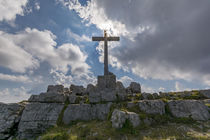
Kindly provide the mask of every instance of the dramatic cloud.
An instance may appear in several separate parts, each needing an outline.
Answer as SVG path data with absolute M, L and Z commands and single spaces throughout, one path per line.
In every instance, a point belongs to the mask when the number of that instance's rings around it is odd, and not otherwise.
M 73 32 L 69 29 L 68 30 L 67 28 L 66 33 L 69 38 L 73 38 L 75 40 L 80 43 L 81 42 L 87 42 L 92 40 L 88 37 L 84 35 L 80 36 L 77 34 Z
M 134 81 L 133 79 L 127 76 L 124 76 L 119 79 L 118 80 L 122 82 L 125 87 L 127 87 L 131 84 L 130 83 Z
M 148 78 L 166 80 L 185 79 L 183 80 L 192 81 L 196 80 L 205 84 L 209 85 L 210 65 L 209 49 L 210 41 L 209 37 L 210 35 L 210 27 L 209 29 L 210 21 L 210 2 L 206 0 L 196 1 L 198 0 L 180 0 L 176 1 L 160 0 L 153 0 L 149 1 L 145 0 L 133 0 L 129 1 L 125 0 L 109 0 L 103 1 L 97 0 L 93 0 L 87 3 L 87 5 L 83 6 L 76 0 L 72 1 L 65 1 L 64 4 L 77 12 L 79 16 L 89 23 L 94 24 L 100 29 L 104 29 L 103 25 L 109 24 L 113 27 L 108 29 L 121 35 L 121 46 L 110 50 L 110 57 L 116 58 L 114 67 L 118 66 L 130 68 L 130 71 L 139 76 L 146 79 Z
M 6 20 L 7 21 L 14 20 L 16 17 L 16 15 L 23 15 L 24 10 L 24 6 L 26 6 L 26 5 L 28 1 L 29 0 L 0 0 L 0 21 Z
M 56 48 L 56 42 L 53 40 L 57 37 L 47 30 L 41 31 L 34 29 L 26 28 L 25 31 L 20 32 L 16 34 L 11 34 L 0 32 L 0 45 L 1 43 L 0 50 L 0 66 L 2 66 L 11 69 L 12 71 L 25 73 L 28 68 L 34 69 L 38 67 L 40 62 L 47 62 L 55 69 L 67 73 L 69 69 L 69 65 L 71 68 L 71 74 L 78 74 L 83 72 L 87 73 L 90 67 L 85 63 L 87 55 L 81 51 L 79 47 L 75 45 L 71 44 L 64 44 Z
M 10 89 L 6 88 L 6 89 L 0 91 L 0 102 L 9 103 L 16 103 L 21 101 L 26 100 L 32 95 L 30 93 L 29 95 L 24 87 L 19 87 L 21 88 L 16 88 Z
M 21 82 L 26 83 L 27 82 L 31 82 L 30 78 L 28 76 L 24 75 L 12 75 L 4 74 L 0 73 L 0 80 L 5 80 L 15 82 Z

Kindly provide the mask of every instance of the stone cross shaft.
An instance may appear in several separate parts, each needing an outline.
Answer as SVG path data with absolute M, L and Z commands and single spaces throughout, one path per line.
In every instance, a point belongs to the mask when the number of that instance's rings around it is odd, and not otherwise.
M 120 39 L 120 37 L 108 37 L 105 29 L 104 33 L 104 37 L 92 37 L 92 41 L 104 41 L 104 75 L 109 75 L 108 66 L 108 41 L 119 41 Z

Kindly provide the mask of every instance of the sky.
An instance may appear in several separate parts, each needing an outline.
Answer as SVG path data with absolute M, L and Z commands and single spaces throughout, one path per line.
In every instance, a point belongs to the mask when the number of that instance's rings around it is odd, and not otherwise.
M 208 0 L 178 0 L 174 1 L 164 0 L 65 0 L 0 0 L 0 102 L 10 103 L 17 102 L 28 99 L 33 94 L 38 94 L 46 91 L 48 85 L 63 84 L 66 88 L 73 84 L 86 86 L 90 83 L 96 84 L 98 74 L 103 76 L 103 42 L 92 42 L 92 36 L 103 36 L 103 30 L 107 30 L 109 36 L 120 36 L 120 42 L 109 42 L 109 70 L 115 74 L 118 81 L 122 81 L 126 88 L 132 80 L 140 83 L 143 92 L 159 92 L 180 91 L 196 89 L 210 89 L 210 83 L 210 1 Z

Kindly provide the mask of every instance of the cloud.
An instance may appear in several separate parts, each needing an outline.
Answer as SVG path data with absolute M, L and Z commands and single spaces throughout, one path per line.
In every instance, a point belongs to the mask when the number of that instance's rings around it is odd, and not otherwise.
M 105 1 L 93 0 L 87 3 L 88 4 L 83 6 L 76 0 L 72 1 L 65 1 L 64 5 L 68 6 L 70 10 L 75 10 L 82 19 L 90 24 L 95 24 L 100 30 L 111 24 L 110 32 L 115 32 L 121 35 L 121 42 L 120 47 L 116 47 L 110 51 L 110 58 L 115 58 L 115 63 L 109 63 L 114 67 L 128 67 L 131 72 L 145 79 L 152 78 L 152 79 L 169 80 L 173 80 L 182 79 L 188 81 L 192 81 L 196 80 L 204 84 L 209 85 L 209 80 L 210 60 L 209 54 L 210 48 L 209 49 L 210 42 L 209 38 L 210 32 L 210 17 L 209 12 L 210 6 L 210 2 L 205 0 L 201 1 L 193 0 L 178 1 L 158 0 L 153 0 L 149 1 L 143 0 L 134 1 L 108 0 Z
M 26 89 L 23 87 L 19 87 L 21 88 L 17 88 L 9 89 L 7 88 L 0 91 L 0 102 L 7 103 L 15 103 L 19 102 L 23 100 L 27 100 L 31 95 L 27 93 Z
M 12 71 L 25 73 L 27 69 L 35 69 L 39 67 L 40 62 L 46 62 L 50 64 L 53 69 L 59 70 L 65 73 L 69 72 L 69 67 L 71 67 L 71 74 L 78 74 L 83 72 L 87 73 L 90 67 L 86 62 L 87 55 L 83 52 L 82 52 L 78 46 L 71 44 L 63 44 L 56 48 L 57 43 L 53 40 L 57 37 L 48 30 L 41 31 L 34 29 L 27 28 L 23 31 L 15 34 L 11 34 L 0 31 L 0 36 L 0 62 L 0 66 L 2 66 L 11 69 Z
M 40 3 L 39 2 L 35 2 L 35 4 L 34 5 L 36 10 L 39 11 L 40 9 Z
M 177 80 L 175 83 L 175 91 L 189 91 L 193 89 L 187 88 L 179 82 Z
M 20 72 L 22 73 L 26 71 L 26 69 L 30 69 L 37 68 L 39 65 L 38 60 L 34 59 L 32 55 L 16 44 L 12 39 L 15 39 L 15 36 L 12 36 L 4 32 L 0 31 L 0 66 L 2 66 L 10 69 L 15 72 Z
M 70 38 L 72 38 L 78 42 L 87 42 L 91 41 L 91 39 L 85 35 L 84 34 L 81 36 L 80 36 L 77 34 L 73 32 L 68 28 L 66 31 L 67 36 Z
M 130 83 L 134 81 L 133 79 L 127 76 L 123 76 L 118 79 L 118 80 L 122 82 L 125 87 L 127 87 L 131 84 Z
M 11 75 L 0 73 L 0 80 L 5 80 L 15 82 L 23 82 L 24 83 L 31 82 L 30 78 L 28 76 L 24 75 Z
M 26 5 L 28 1 L 29 0 L 0 0 L 0 21 L 7 20 L 5 21 L 10 21 L 15 19 L 16 17 L 16 15 L 23 15 L 24 13 L 24 8 Z

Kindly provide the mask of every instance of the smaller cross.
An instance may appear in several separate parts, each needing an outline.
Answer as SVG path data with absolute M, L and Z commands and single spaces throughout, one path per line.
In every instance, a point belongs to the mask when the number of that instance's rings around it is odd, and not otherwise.
M 119 41 L 120 39 L 120 37 L 108 37 L 107 34 L 106 30 L 104 30 L 104 37 L 92 37 L 92 41 L 104 41 L 104 75 L 109 75 L 108 66 L 108 41 Z

